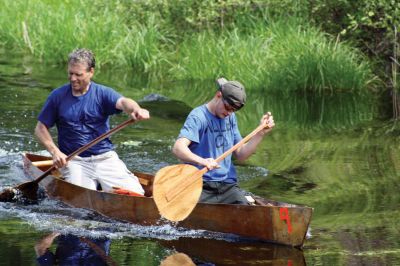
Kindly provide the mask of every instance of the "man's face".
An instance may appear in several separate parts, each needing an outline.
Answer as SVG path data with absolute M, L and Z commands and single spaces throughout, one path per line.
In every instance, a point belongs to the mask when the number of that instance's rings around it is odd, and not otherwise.
M 224 118 L 230 115 L 237 110 L 232 107 L 232 106 L 228 104 L 226 100 L 223 99 L 222 95 L 220 96 L 218 100 L 219 101 L 217 105 L 216 112 L 216 116 L 220 118 Z
M 94 69 L 92 67 L 88 72 L 87 68 L 88 68 L 87 64 L 83 63 L 72 63 L 68 65 L 68 77 L 73 91 L 77 93 L 85 93 L 92 78 L 94 73 Z

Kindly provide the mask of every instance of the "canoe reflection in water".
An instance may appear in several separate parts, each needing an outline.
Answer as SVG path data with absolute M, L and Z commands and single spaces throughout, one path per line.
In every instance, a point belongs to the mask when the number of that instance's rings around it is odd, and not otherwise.
M 205 265 L 209 266 L 214 265 L 267 265 L 302 266 L 306 265 L 303 251 L 297 248 L 289 247 L 275 244 L 265 243 L 242 239 L 235 239 L 231 241 L 205 238 L 179 238 L 178 240 L 160 241 L 160 244 L 177 252 L 186 254 L 191 258 L 196 265 Z
M 65 235 L 54 232 L 39 240 L 35 245 L 35 250 L 37 258 L 37 263 L 40 265 L 110 265 L 116 265 L 109 255 L 111 241 L 107 238 L 100 238 L 92 239 L 69 234 Z M 53 253 L 50 248 L 54 241 L 58 245 Z

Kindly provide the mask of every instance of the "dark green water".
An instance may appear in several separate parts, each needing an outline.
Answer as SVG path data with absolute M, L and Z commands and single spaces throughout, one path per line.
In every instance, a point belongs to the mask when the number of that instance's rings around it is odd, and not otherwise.
M 400 169 L 400 127 L 389 120 L 379 119 L 383 103 L 373 97 L 349 94 L 329 94 L 320 96 L 301 93 L 290 95 L 271 94 L 263 91 L 251 92 L 248 88 L 248 105 L 238 115 L 242 136 L 254 130 L 264 110 L 273 112 L 277 126 L 247 163 L 237 166 L 242 187 L 262 196 L 277 200 L 308 205 L 315 209 L 311 227 L 311 238 L 306 241 L 303 251 L 272 245 L 256 243 L 245 243 L 222 236 L 201 231 L 184 231 L 171 227 L 144 227 L 125 224 L 103 218 L 86 210 L 72 209 L 52 200 L 45 200 L 38 205 L 30 206 L 0 203 L 0 265 L 34 265 L 36 257 L 34 247 L 43 237 L 53 232 L 80 236 L 88 239 L 106 237 L 110 240 L 110 256 L 118 265 L 159 265 L 162 260 L 176 251 L 184 252 L 193 259 L 220 265 L 346 265 L 400 265 L 399 185 Z M 177 163 L 170 151 L 171 147 L 186 116 L 192 107 L 202 104 L 212 97 L 215 89 L 213 81 L 198 81 L 167 83 L 160 81 L 149 82 L 131 72 L 103 70 L 95 74 L 95 81 L 113 87 L 121 93 L 138 101 L 151 112 L 152 119 L 129 127 L 112 137 L 118 153 L 130 169 L 153 173 L 164 166 Z M 22 169 L 21 154 L 25 151 L 45 153 L 33 136 L 36 118 L 41 107 L 51 90 L 67 82 L 66 69 L 58 67 L 41 65 L 21 55 L 8 55 L 0 51 L 0 187 L 16 184 L 27 181 Z M 141 100 L 153 92 L 168 97 L 169 101 L 146 102 Z M 127 118 L 123 115 L 112 118 L 112 125 L 120 123 Z M 50 250 L 57 248 L 55 241 Z

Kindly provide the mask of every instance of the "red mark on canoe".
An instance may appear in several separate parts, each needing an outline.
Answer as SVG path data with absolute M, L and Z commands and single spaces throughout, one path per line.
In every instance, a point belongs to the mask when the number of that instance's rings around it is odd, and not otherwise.
M 289 235 L 292 231 L 292 226 L 290 220 L 288 209 L 289 208 L 284 207 L 282 208 L 280 208 L 280 219 L 286 221 L 287 225 L 287 228 Z

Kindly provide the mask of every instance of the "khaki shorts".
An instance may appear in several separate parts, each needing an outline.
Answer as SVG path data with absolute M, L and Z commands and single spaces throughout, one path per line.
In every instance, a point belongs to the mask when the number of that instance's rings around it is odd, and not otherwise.
M 135 192 L 143 195 L 144 191 L 137 177 L 127 169 L 126 165 L 120 160 L 116 152 L 110 151 L 103 154 L 91 156 L 92 157 L 83 157 L 77 156 L 68 162 L 67 166 L 60 169 L 61 172 L 65 178 L 65 180 L 76 185 L 95 190 L 96 190 L 99 184 L 102 190 L 108 192 L 113 192 L 113 187 L 117 187 Z

